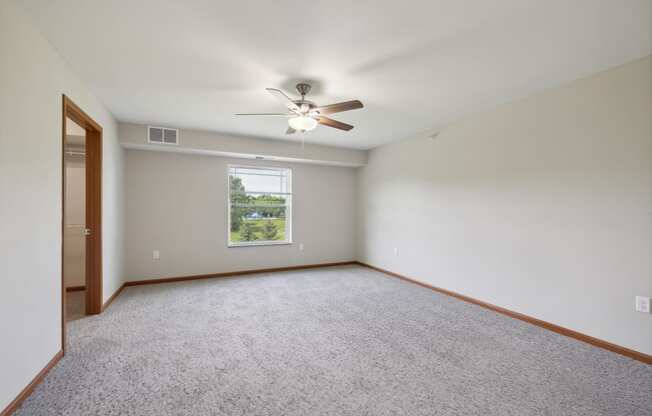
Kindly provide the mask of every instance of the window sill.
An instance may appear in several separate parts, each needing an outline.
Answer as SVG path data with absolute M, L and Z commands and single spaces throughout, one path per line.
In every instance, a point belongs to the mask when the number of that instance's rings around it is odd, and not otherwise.
M 267 246 L 284 245 L 290 245 L 293 243 L 290 241 L 282 241 L 276 242 L 272 241 L 269 241 L 265 242 L 254 242 L 232 243 L 230 242 L 227 244 L 228 248 L 247 247 Z

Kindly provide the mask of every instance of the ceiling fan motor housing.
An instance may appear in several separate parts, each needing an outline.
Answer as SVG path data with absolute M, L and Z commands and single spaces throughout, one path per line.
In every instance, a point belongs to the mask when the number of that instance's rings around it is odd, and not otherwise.
M 296 86 L 296 88 L 300 95 L 304 96 L 308 94 L 309 93 L 311 89 L 311 85 L 310 85 L 306 83 L 298 83 Z
M 293 101 L 299 108 L 299 112 L 303 114 L 303 113 L 307 113 L 317 108 L 317 106 L 314 102 L 307 100 L 293 100 Z

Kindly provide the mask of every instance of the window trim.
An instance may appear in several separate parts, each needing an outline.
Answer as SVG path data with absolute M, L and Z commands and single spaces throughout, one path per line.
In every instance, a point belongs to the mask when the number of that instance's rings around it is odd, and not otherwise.
M 226 236 L 227 248 L 248 247 L 291 245 L 293 244 L 292 235 L 293 212 L 292 207 L 293 203 L 292 180 L 292 168 L 281 166 L 267 166 L 257 165 L 235 164 L 227 164 L 226 180 L 227 190 L 227 221 Z M 287 193 L 278 192 L 273 194 L 284 194 L 290 196 L 291 203 L 286 206 L 286 221 L 285 240 L 276 240 L 241 242 L 234 242 L 230 241 L 231 217 L 230 172 L 232 168 L 261 169 L 281 169 L 289 171 L 288 178 L 291 192 Z M 262 192 L 258 192 L 254 191 L 250 193 L 265 194 Z

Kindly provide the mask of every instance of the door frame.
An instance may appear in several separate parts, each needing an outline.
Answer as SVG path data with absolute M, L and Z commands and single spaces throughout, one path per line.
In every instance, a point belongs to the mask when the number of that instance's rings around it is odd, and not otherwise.
M 69 118 L 86 130 L 86 154 L 85 169 L 86 175 L 85 194 L 85 220 L 86 228 L 90 229 L 90 235 L 86 236 L 85 273 L 86 285 L 86 314 L 100 314 L 103 308 L 102 299 L 102 169 L 102 140 L 103 128 L 89 116 L 67 96 L 63 93 L 62 98 L 62 229 L 61 246 L 62 318 L 62 348 L 65 353 L 66 305 L 66 297 L 64 261 L 65 205 L 66 179 L 65 153 L 67 118 Z

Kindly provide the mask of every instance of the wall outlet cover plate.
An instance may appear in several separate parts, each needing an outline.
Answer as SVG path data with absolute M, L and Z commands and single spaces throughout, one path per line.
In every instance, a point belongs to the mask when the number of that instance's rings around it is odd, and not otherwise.
M 651 299 L 650 297 L 636 296 L 635 301 L 635 309 L 637 312 L 650 313 L 650 312 L 651 306 L 650 308 Z

